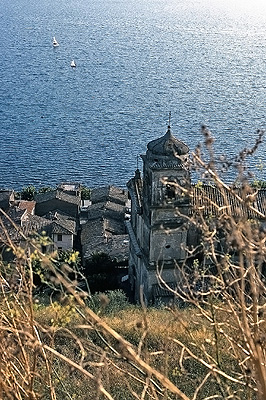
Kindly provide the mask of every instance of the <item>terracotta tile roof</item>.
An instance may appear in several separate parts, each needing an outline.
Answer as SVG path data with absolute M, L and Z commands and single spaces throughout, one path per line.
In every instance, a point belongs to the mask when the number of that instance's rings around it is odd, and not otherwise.
M 105 232 L 109 232 L 113 235 L 124 234 L 125 232 L 125 224 L 124 220 L 118 220 L 111 218 L 107 218 L 109 217 L 105 218 L 104 217 L 105 225 Z
M 94 239 L 92 238 L 100 237 L 104 237 L 105 231 L 105 224 L 104 220 L 95 220 L 87 222 L 81 226 L 81 244 L 83 245 L 92 241 Z
M 236 217 L 246 216 L 249 218 L 264 218 L 246 205 L 249 204 L 260 213 L 266 216 L 266 189 L 251 189 L 248 193 L 244 193 L 244 191 L 239 188 L 232 188 L 229 192 L 228 190 L 224 191 L 213 185 L 201 184 L 203 185 L 192 185 L 190 196 L 191 213 L 197 209 L 200 209 L 204 216 L 216 216 L 226 211 Z M 143 201 L 142 194 L 142 180 L 137 180 L 133 177 L 127 184 L 132 201 L 132 207 L 134 206 L 139 214 L 142 212 Z M 238 197 L 239 196 L 243 201 L 239 200 Z
M 35 207 L 36 203 L 35 201 L 29 201 L 23 200 L 19 200 L 17 206 L 20 210 L 28 210 L 26 211 L 30 214 L 33 214 L 34 212 Z
M 71 215 L 68 214 L 60 210 L 56 209 L 57 210 L 50 211 L 42 217 L 49 220 L 60 219 L 76 221 L 76 218 Z
M 7 216 L 0 216 L 0 242 L 6 242 L 9 238 L 15 243 L 20 243 L 25 240 L 23 236 L 27 237 L 35 233 L 41 234 L 44 230 L 49 237 L 52 233 L 56 233 L 72 235 L 76 234 L 76 221 L 68 216 L 66 217 L 61 215 L 60 217 L 55 220 L 42 217 L 35 215 L 28 214 L 26 209 L 21 211 L 18 207 L 13 207 L 8 210 Z
M 59 210 L 53 210 L 45 215 L 44 217 L 48 220 L 51 225 L 51 232 L 54 234 L 76 234 L 77 225 L 76 223 L 76 219 L 73 217 Z
M 194 185 L 192 188 L 191 204 L 194 209 L 200 209 L 204 216 L 216 216 L 225 212 L 236 217 L 241 217 L 245 215 L 249 218 L 260 218 L 258 214 L 247 205 L 250 205 L 260 213 L 266 215 L 266 189 L 255 190 L 250 190 L 246 193 L 242 190 L 238 188 L 234 188 L 230 191 L 221 189 L 215 186 L 209 185 Z M 238 196 L 244 200 L 244 201 L 239 200 Z
M 35 215 L 30 215 L 29 218 L 30 224 L 30 228 L 31 232 L 35 232 L 40 233 L 43 231 L 45 231 L 48 236 L 51 232 L 51 222 L 48 220 L 46 218 Z

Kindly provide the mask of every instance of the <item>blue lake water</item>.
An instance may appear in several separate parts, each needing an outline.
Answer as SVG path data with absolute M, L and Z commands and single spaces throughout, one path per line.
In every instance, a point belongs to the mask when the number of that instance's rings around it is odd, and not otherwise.
M 62 181 L 77 181 L 91 187 L 107 184 L 124 186 L 136 168 L 138 155 L 145 152 L 147 142 L 166 133 L 169 110 L 172 114 L 171 123 L 173 134 L 188 144 L 192 151 L 202 139 L 200 131 L 201 124 L 207 124 L 214 136 L 216 153 L 232 157 L 244 147 L 254 145 L 256 130 L 265 128 L 266 102 L 266 9 L 259 1 L 245 6 L 238 0 L 233 7 L 229 1 L 187 0 L 57 0 L 2 0 L 0 4 L 0 48 L 1 52 L 0 75 L 0 187 L 11 187 L 18 189 L 31 183 L 37 186 L 54 185 Z M 266 163 L 265 142 L 249 164 L 258 178 L 265 179 Z M 53 49 L 52 42 L 53 35 L 58 39 L 59 47 Z M 69 67 L 72 59 L 76 61 L 77 69 Z

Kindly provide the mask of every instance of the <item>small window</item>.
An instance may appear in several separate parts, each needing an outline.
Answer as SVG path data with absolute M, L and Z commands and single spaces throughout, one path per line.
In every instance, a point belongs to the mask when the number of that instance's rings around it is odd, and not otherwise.
M 62 234 L 58 234 L 57 237 L 57 241 L 62 241 Z
M 166 198 L 171 199 L 175 199 L 176 195 L 176 193 L 175 186 L 173 185 L 167 184 L 166 187 Z

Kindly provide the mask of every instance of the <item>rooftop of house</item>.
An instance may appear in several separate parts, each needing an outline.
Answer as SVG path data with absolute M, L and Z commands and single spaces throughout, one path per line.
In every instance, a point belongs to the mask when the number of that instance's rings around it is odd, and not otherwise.
M 125 206 L 115 203 L 111 201 L 107 201 L 105 202 L 101 202 L 94 204 L 90 205 L 88 209 L 88 220 L 97 219 L 97 218 L 106 217 L 114 219 L 123 221 L 124 220 L 125 212 Z
M 50 212 L 49 218 L 42 217 L 30 214 L 27 207 L 24 209 L 14 206 L 9 208 L 5 215 L 0 216 L 0 238 L 1 242 L 7 242 L 11 240 L 15 243 L 19 243 L 26 240 L 27 237 L 33 234 L 40 234 L 44 231 L 46 235 L 57 234 L 64 234 L 71 235 L 76 234 L 76 222 L 74 219 L 63 213 L 52 213 L 57 216 L 53 218 Z
M 246 188 L 231 188 L 228 190 L 223 190 L 217 186 L 209 184 L 193 184 L 191 188 L 189 195 L 190 200 L 191 212 L 195 209 L 200 209 L 204 216 L 211 216 L 220 215 L 225 209 L 235 217 L 247 216 L 249 218 L 253 218 L 264 219 L 266 216 L 266 188 L 258 189 Z M 128 187 L 132 202 L 136 208 L 138 213 L 140 214 L 143 206 L 142 179 L 134 177 L 128 183 Z M 175 205 L 173 201 L 173 206 Z
M 127 235 L 118 235 L 114 236 L 107 237 L 101 236 L 96 236 L 85 246 L 84 251 L 84 258 L 90 258 L 93 253 L 97 252 L 103 252 L 109 255 L 112 259 L 116 258 L 117 262 L 122 262 L 128 259 L 129 251 L 129 243 Z
M 35 201 L 19 200 L 14 204 L 21 210 L 28 210 L 26 211 L 30 214 L 33 214 L 34 212 L 35 207 L 36 203 Z
M 12 190 L 4 189 L 0 189 L 0 208 L 4 208 L 7 209 L 11 200 L 14 200 L 14 191 Z
M 71 221 L 69 220 L 67 221 L 61 220 L 59 221 L 52 221 L 51 224 L 51 233 L 53 234 L 57 234 L 72 235 L 76 234 L 76 225 L 75 221 Z
M 60 220 L 60 219 L 76 221 L 76 218 L 58 209 L 57 209 L 50 211 L 42 217 L 50 220 Z
M 70 194 L 64 192 L 64 191 L 56 189 L 57 190 L 49 191 L 44 193 L 40 193 L 35 196 L 35 199 L 36 203 L 41 203 L 49 201 L 56 199 L 61 200 L 67 203 L 78 205 L 80 205 L 80 198 L 81 197 Z
M 125 226 L 124 221 L 116 221 L 112 219 L 106 218 L 100 218 L 98 219 L 91 220 L 82 225 L 81 232 L 81 245 L 85 245 L 92 242 L 95 237 L 107 238 L 113 236 L 121 235 L 125 234 Z
M 76 192 L 80 190 L 81 186 L 79 183 L 73 182 L 62 182 L 62 183 L 58 185 L 58 189 L 62 189 L 60 190 L 67 191 Z
M 6 226 L 17 224 L 18 225 L 22 225 L 22 221 L 26 221 L 28 215 L 27 210 L 24 209 L 24 210 L 17 207 L 11 207 L 6 211 L 6 215 L 1 216 L 2 221 L 4 222 Z
M 87 222 L 81 226 L 81 243 L 82 245 L 86 244 L 90 242 L 96 237 L 104 237 L 105 233 L 105 221 L 102 219 L 97 219 L 99 220 L 94 220 Z
M 49 228 L 50 222 L 43 218 L 35 215 L 28 214 L 27 210 L 21 210 L 16 207 L 12 207 L 7 211 L 6 216 L 2 216 L 0 219 L 0 234 L 1 242 L 8 242 L 9 239 L 16 243 L 26 240 L 27 237 L 33 233 L 40 233 L 43 231 L 48 232 Z
M 13 193 L 13 190 L 9 189 L 0 189 L 0 200 L 2 197 L 11 196 L 9 195 Z
M 218 216 L 226 210 L 226 213 L 230 214 L 236 217 L 240 217 L 245 216 L 254 219 L 263 219 L 263 215 L 266 216 L 266 189 L 261 189 L 257 190 L 250 188 L 245 189 L 237 188 L 232 188 L 230 191 L 221 189 L 216 186 L 204 184 L 206 185 L 194 185 L 192 188 L 192 195 L 191 202 L 193 207 L 201 210 L 204 216 Z
M 91 192 L 91 198 L 92 204 L 103 202 L 110 201 L 124 205 L 127 201 L 128 197 L 128 194 L 126 189 L 122 189 L 115 186 L 109 185 L 110 186 L 106 186 L 92 189 Z
M 29 217 L 31 232 L 35 232 L 40 234 L 40 233 L 44 232 L 48 235 L 50 234 L 51 228 L 51 222 L 48 220 L 46 218 L 35 215 L 29 215 Z
M 51 211 L 45 215 L 43 217 L 48 220 L 51 225 L 51 233 L 56 234 L 76 234 L 77 226 L 76 219 L 66 213 L 63 212 L 59 210 L 55 210 Z

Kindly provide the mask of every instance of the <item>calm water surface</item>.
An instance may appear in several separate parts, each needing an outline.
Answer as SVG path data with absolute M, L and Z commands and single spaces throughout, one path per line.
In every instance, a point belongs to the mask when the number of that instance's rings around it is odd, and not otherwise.
M 52 1 L 48 0 L 3 0 L 0 4 L 0 35 L 1 39 L 0 88 L 0 187 L 11 187 L 18 189 L 31 183 L 37 186 L 52 185 L 65 180 L 81 182 L 91 187 L 111 183 L 124 187 L 136 168 L 138 155 L 146 151 L 146 143 L 165 133 L 170 109 L 172 114 L 171 124 L 173 133 L 188 144 L 192 151 L 201 140 L 200 125 L 207 124 L 215 138 L 216 153 L 232 157 L 244 147 L 254 145 L 256 130 L 265 127 L 266 61 L 266 11 L 236 2 L 232 7 L 224 1 L 192 0 L 65 0 Z M 265 144 L 262 144 L 255 158 L 250 161 L 250 165 L 257 177 L 266 180 L 266 165 Z M 54 35 L 61 46 L 54 49 L 51 42 Z M 70 63 L 74 58 L 78 67 L 71 70 Z

